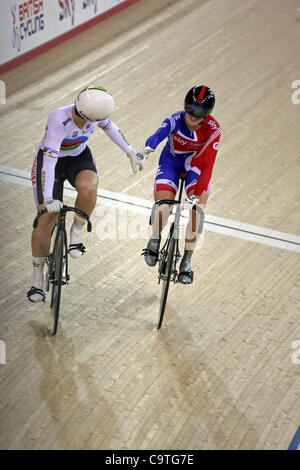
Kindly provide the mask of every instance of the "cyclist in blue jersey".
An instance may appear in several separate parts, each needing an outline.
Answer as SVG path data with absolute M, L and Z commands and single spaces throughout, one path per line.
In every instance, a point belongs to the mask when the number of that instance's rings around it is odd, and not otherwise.
M 218 149 L 221 132 L 220 125 L 211 115 L 215 102 L 214 92 L 208 87 L 203 85 L 196 85 L 187 93 L 184 103 L 184 110 L 175 113 L 165 119 L 159 129 L 146 140 L 145 148 L 140 152 L 146 159 L 163 140 L 168 139 L 161 153 L 157 172 L 154 184 L 154 201 L 165 200 L 174 200 L 177 191 L 180 175 L 186 174 L 185 185 L 187 196 L 186 201 L 196 210 L 191 210 L 192 215 L 186 229 L 185 250 L 179 269 L 179 281 L 185 284 L 193 283 L 193 272 L 191 266 L 191 258 L 203 227 L 204 217 L 204 209 L 210 193 L 210 181 Z M 146 264 L 153 267 L 157 262 L 161 236 L 161 232 L 168 219 L 170 208 L 167 204 L 156 210 L 152 226 L 152 235 L 144 252 Z

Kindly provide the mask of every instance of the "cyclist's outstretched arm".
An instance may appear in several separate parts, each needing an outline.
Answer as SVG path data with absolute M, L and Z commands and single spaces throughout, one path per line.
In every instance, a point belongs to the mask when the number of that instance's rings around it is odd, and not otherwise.
M 144 167 L 144 159 L 140 159 L 137 152 L 133 148 L 127 141 L 125 137 L 117 125 L 109 118 L 99 122 L 98 125 L 116 145 L 118 145 L 126 154 L 130 161 L 133 172 L 136 173 L 137 169 L 136 170 L 137 165 L 141 171 Z

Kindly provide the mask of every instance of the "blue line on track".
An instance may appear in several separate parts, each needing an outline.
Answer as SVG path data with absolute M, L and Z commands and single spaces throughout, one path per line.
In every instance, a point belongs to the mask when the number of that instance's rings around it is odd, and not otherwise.
M 299 425 L 298 429 L 295 434 L 289 446 L 288 450 L 297 450 L 298 447 L 300 443 L 300 427 Z

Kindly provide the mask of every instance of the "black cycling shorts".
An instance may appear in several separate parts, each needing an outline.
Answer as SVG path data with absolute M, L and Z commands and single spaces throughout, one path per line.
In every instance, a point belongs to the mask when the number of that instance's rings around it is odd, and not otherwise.
M 55 168 L 55 179 L 52 198 L 63 201 L 63 193 L 64 181 L 67 180 L 75 188 L 75 180 L 78 173 L 85 170 L 91 170 L 98 174 L 95 162 L 90 150 L 87 145 L 83 152 L 77 156 L 72 156 L 58 157 Z M 39 150 L 34 161 L 32 169 L 32 181 L 35 201 L 37 205 L 44 204 L 42 186 L 42 166 L 43 154 L 42 150 Z

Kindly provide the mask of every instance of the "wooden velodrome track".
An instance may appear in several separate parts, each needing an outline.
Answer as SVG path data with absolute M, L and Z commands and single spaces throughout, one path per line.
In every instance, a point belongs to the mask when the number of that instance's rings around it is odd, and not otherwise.
M 298 0 L 226 0 L 142 0 L 134 5 L 56 48 L 1 76 L 7 85 L 7 105 L 1 105 L 1 338 L 6 348 L 6 364 L 0 365 L 0 447 L 5 449 L 287 449 L 300 426 L 299 378 L 300 374 L 299 285 L 299 127 L 300 105 L 292 103 L 292 83 L 299 78 L 299 46 L 300 16 Z M 207 208 L 207 217 L 215 217 L 287 233 L 287 248 L 264 243 L 243 239 L 241 230 L 236 236 L 213 232 L 206 223 L 204 246 L 193 255 L 195 280 L 192 286 L 171 285 L 165 323 L 159 332 L 155 327 L 160 295 L 156 269 L 147 268 L 140 254 L 148 235 L 148 213 L 104 206 L 100 200 L 92 219 L 95 229 L 83 239 L 88 249 L 83 258 L 71 262 L 71 284 L 63 289 L 62 309 L 57 337 L 49 336 L 48 331 L 52 324 L 48 301 L 42 305 L 31 305 L 25 297 L 31 281 L 30 235 L 35 209 L 28 180 L 35 149 L 43 135 L 48 113 L 57 107 L 71 103 L 81 86 L 97 83 L 110 89 L 117 103 L 113 118 L 134 148 L 141 149 L 147 137 L 156 130 L 167 115 L 181 109 L 185 93 L 194 84 L 203 83 L 213 87 L 217 99 L 214 115 L 221 125 L 223 133 L 212 182 L 212 193 Z M 152 202 L 153 183 L 161 146 L 149 160 L 143 172 L 133 176 L 127 157 L 99 130 L 89 142 L 100 170 L 100 189 Z M 9 182 L 2 173 L 8 167 L 14 176 Z M 73 204 L 74 198 L 67 193 L 65 203 Z M 108 236 L 108 220 L 114 227 Z

